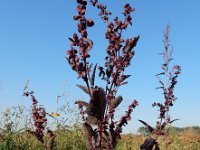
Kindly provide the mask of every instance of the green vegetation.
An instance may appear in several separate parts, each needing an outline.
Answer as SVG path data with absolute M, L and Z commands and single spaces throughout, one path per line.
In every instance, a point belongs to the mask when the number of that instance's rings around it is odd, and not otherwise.
M 28 110 L 21 106 L 9 108 L 1 113 L 0 136 L 0 150 L 43 150 L 43 146 L 39 143 L 35 137 L 26 131 L 34 126 L 32 125 L 30 119 L 29 110 Z M 196 150 L 200 149 L 200 127 L 197 126 L 193 127 L 180 128 L 176 127 L 170 127 L 169 134 L 160 137 L 157 140 L 161 149 L 174 150 Z M 62 125 L 55 129 L 54 134 L 56 135 L 54 147 L 55 150 L 87 150 L 83 133 L 82 127 L 77 121 L 73 126 Z M 119 141 L 115 149 L 118 150 L 138 150 L 141 144 L 149 134 L 145 127 L 140 127 L 138 130 L 138 134 L 133 135 L 122 135 L 122 137 Z M 26 124 L 19 124 L 23 121 Z M 44 138 L 47 140 L 47 137 Z M 79 119 L 76 117 L 78 121 Z

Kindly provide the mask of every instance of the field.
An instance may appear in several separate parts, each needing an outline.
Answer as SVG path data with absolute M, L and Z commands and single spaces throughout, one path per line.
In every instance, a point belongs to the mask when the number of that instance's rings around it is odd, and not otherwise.
M 26 131 L 34 129 L 31 119 L 31 115 L 28 113 L 29 111 L 24 109 L 21 105 L 16 107 L 8 108 L 6 111 L 1 113 L 0 140 L 0 150 L 43 150 L 44 148 L 33 135 Z M 172 150 L 200 150 L 200 127 L 182 128 L 175 128 L 171 126 L 168 134 L 159 137 L 157 140 L 161 149 Z M 82 127 L 80 123 L 81 119 L 76 116 L 76 111 L 72 111 L 74 112 L 69 115 L 73 115 L 76 121 L 73 125 L 68 125 L 71 120 L 69 120 L 64 124 L 57 127 L 54 132 L 56 136 L 54 144 L 54 150 L 87 150 L 86 146 Z M 118 150 L 138 150 L 140 146 L 148 135 L 148 133 L 138 131 L 138 133 L 134 135 L 132 134 L 125 134 L 127 135 L 122 134 L 121 138 L 118 143 L 115 149 Z M 65 106 L 65 107 L 69 114 L 71 110 Z M 57 120 L 57 124 L 62 121 Z M 26 124 L 21 124 L 22 122 L 26 122 Z M 48 138 L 45 136 L 45 141 Z
M 161 137 L 159 138 L 160 148 L 166 150 L 199 150 L 200 148 L 200 135 L 195 133 L 195 130 L 191 129 L 189 129 L 177 134 L 174 132 L 173 134 L 166 138 L 167 137 Z M 10 133 L 2 135 L 0 141 L 0 149 L 3 150 L 43 150 L 43 148 L 37 141 L 33 136 L 26 132 L 17 133 L 11 132 Z M 84 139 L 83 134 L 84 133 L 80 130 L 71 131 L 67 130 L 59 130 L 61 131 L 56 131 L 56 139 L 54 145 L 55 150 L 87 150 Z M 145 138 L 145 136 L 141 135 L 122 135 L 122 139 L 119 142 L 115 149 L 118 150 L 138 150 L 140 146 L 143 142 Z
M 195 114 L 199 114 L 199 92 L 195 90 L 199 87 L 197 69 L 198 64 L 192 60 L 198 60 L 196 52 L 187 51 L 190 49 L 197 49 L 199 43 L 193 41 L 199 37 L 193 25 L 197 25 L 195 16 L 197 12 L 190 13 L 195 9 L 184 11 L 190 6 L 182 3 L 179 11 L 173 1 L 164 3 L 143 2 L 139 1 L 133 3 L 121 1 L 114 3 L 95 0 L 57 1 L 53 2 L 47 1 L 39 4 L 34 1 L 14 4 L 12 8 L 10 3 L 0 1 L 1 10 L 5 11 L 6 15 L 0 18 L 6 18 L 0 26 L 0 39 L 1 53 L 0 64 L 3 64 L 0 80 L 0 123 L 0 150 L 139 150 L 200 150 L 200 123 Z M 153 44 L 159 42 L 161 29 L 162 24 L 167 24 L 163 34 L 163 47 L 161 52 L 160 45 Z M 137 119 L 141 126 L 135 133 L 138 126 L 131 125 L 133 119 Z M 187 127 L 178 127 L 173 123 L 180 119 L 184 121 L 177 126 L 189 126 Z M 170 19 L 173 23 L 172 42 L 170 37 L 171 30 Z M 162 57 L 162 63 L 155 57 L 157 53 Z M 173 41 L 177 41 L 176 52 L 174 53 Z M 151 106 L 158 111 L 156 115 L 150 110 Z M 160 90 L 159 95 L 155 95 L 152 89 Z M 158 84 L 150 81 L 156 79 Z M 194 38 L 186 38 L 185 34 Z M 59 53 L 66 51 L 64 56 Z M 68 41 L 67 47 L 65 41 L 66 37 Z M 170 11 L 163 9 L 170 7 Z M 26 85 L 22 85 L 27 78 Z M 135 111 L 140 114 L 134 116 Z M 133 134 L 126 134 L 128 130 Z M 199 6 L 193 3 L 193 7 Z M 174 56 L 178 58 L 176 63 Z M 159 64 L 159 72 L 156 64 Z M 178 84 L 178 91 L 175 90 Z M 122 104 L 127 104 L 121 108 Z M 132 27 L 137 21 L 136 26 Z M 176 102 L 179 97 L 180 101 Z M 191 18 L 195 18 L 192 22 Z
M 195 130 L 191 129 L 187 129 L 187 130 L 177 133 L 174 131 L 173 130 L 170 136 L 166 136 L 160 137 L 157 141 L 161 144 L 159 145 L 161 150 L 199 150 L 200 148 L 200 134 L 195 133 Z M 142 142 L 144 141 L 145 137 L 140 135 L 127 135 L 123 137 L 118 146 L 116 149 L 119 150 L 123 150 L 121 149 L 128 150 L 138 150 Z

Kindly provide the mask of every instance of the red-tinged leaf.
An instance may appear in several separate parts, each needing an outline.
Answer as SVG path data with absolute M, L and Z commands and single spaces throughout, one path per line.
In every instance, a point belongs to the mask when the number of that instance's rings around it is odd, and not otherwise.
M 181 120 L 179 119 L 175 119 L 169 122 L 170 124 L 174 122 L 174 121 Z
M 92 87 L 93 85 L 94 87 L 95 76 L 97 65 L 97 63 L 94 67 L 91 78 L 90 82 Z
M 159 148 L 157 143 L 156 140 L 151 137 L 147 137 L 149 138 L 146 138 L 144 142 L 140 147 L 141 150 L 154 150 L 152 149 L 156 150 L 160 150 L 160 148 Z
M 123 81 L 130 77 L 132 75 L 124 75 L 122 76 L 123 80 Z
M 84 132 L 87 139 L 88 138 L 92 138 L 92 137 L 94 133 L 93 129 L 92 129 L 91 125 L 90 125 L 87 123 L 83 123 Z
M 164 75 L 166 73 L 164 72 L 160 73 L 155 75 L 155 76 Z
M 154 89 L 163 89 L 165 87 L 160 86 L 162 87 L 158 87 Z
M 155 130 L 155 129 L 148 124 L 142 120 L 137 120 L 139 121 L 146 126 L 151 133 Z
M 139 36 L 132 38 L 126 41 L 126 45 L 124 47 L 125 51 L 128 52 L 132 50 L 136 45 L 139 39 Z
M 128 84 L 128 82 L 122 82 L 120 85 L 120 86 L 123 85 Z
M 103 115 L 104 115 L 105 110 L 106 106 L 106 97 L 105 92 L 103 88 L 97 87 L 99 88 L 92 88 L 91 91 L 91 95 L 89 104 L 87 108 L 86 109 L 86 113 L 91 116 L 95 116 L 98 120 L 101 120 Z
M 110 133 L 109 135 L 108 131 L 104 130 L 104 133 L 106 137 L 109 137 Z M 107 128 L 106 127 L 106 129 L 107 129 Z
M 168 123 L 164 122 L 161 127 L 161 130 L 163 130 L 167 124 Z M 175 121 L 179 120 L 180 119 L 175 119 L 171 121 L 169 121 L 170 124 L 174 122 Z
M 161 67 L 163 71 L 164 69 L 165 71 L 166 66 L 164 63 Z
M 86 86 L 80 85 L 76 85 L 86 93 L 89 94 L 89 90 Z
M 161 55 L 167 55 L 164 53 L 157 53 Z
M 93 65 L 93 64 L 92 62 L 89 66 L 90 71 L 91 69 Z
M 164 83 L 159 79 L 159 83 L 164 87 Z
M 75 101 L 75 104 L 79 104 L 78 105 L 87 107 L 88 105 L 88 103 L 84 101 Z
M 94 132 L 91 126 L 87 123 L 83 123 L 83 128 L 84 134 L 86 138 L 85 137 L 86 142 L 86 146 L 88 150 L 93 150 L 94 148 L 92 142 L 92 137 L 94 136 Z
M 96 126 L 97 122 L 97 117 L 96 116 L 88 115 L 87 119 L 87 123 L 88 122 L 91 124 L 95 124 Z
M 67 38 L 72 42 L 73 42 L 75 41 L 71 38 Z
M 161 130 L 163 130 L 167 124 L 165 121 L 161 126 Z
M 112 109 L 114 109 L 118 107 L 116 106 L 120 106 L 119 105 L 122 101 L 123 100 L 122 96 L 118 96 L 114 99 L 112 99 L 110 103 L 112 104 L 110 104 Z

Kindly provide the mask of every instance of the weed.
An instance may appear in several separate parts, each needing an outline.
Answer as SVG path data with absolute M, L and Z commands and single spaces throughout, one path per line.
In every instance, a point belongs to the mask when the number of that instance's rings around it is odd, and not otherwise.
M 27 130 L 27 132 L 31 134 L 37 138 L 37 139 L 46 150 L 53 150 L 54 144 L 54 140 L 56 136 L 50 129 L 47 129 L 47 136 L 48 140 L 49 141 L 45 142 L 44 137 L 45 128 L 47 123 L 46 112 L 44 108 L 42 107 L 38 107 L 38 102 L 34 95 L 33 96 L 33 91 L 29 92 L 28 91 L 24 91 L 24 96 L 28 97 L 29 96 L 31 97 L 32 101 L 32 116 L 34 123 L 34 127 L 35 127 L 34 131 L 30 130 Z
M 76 33 L 74 33 L 72 38 L 69 38 L 71 45 L 71 49 L 67 51 L 67 60 L 73 71 L 77 72 L 79 78 L 82 78 L 86 85 L 76 85 L 81 89 L 90 96 L 89 102 L 81 101 L 75 101 L 79 105 L 81 116 L 82 116 L 84 133 L 87 148 L 91 150 L 98 149 L 113 149 L 116 145 L 122 131 L 122 127 L 131 119 L 131 114 L 133 110 L 139 103 L 135 100 L 129 105 L 128 109 L 123 117 L 121 117 L 119 121 L 114 121 L 115 112 L 115 108 L 120 104 L 123 99 L 122 95 L 117 96 L 117 92 L 119 87 L 128 83 L 124 81 L 132 75 L 125 75 L 124 72 L 127 67 L 130 66 L 130 63 L 134 55 L 134 51 L 133 49 L 136 45 L 139 37 L 129 38 L 125 40 L 122 36 L 123 31 L 130 25 L 132 25 L 132 20 L 131 13 L 135 10 L 128 4 L 124 5 L 124 9 L 123 14 L 125 18 L 122 22 L 117 16 L 113 21 L 109 21 L 109 17 L 112 13 L 107 11 L 106 6 L 98 2 L 98 0 L 91 0 L 90 3 L 95 7 L 100 10 L 99 15 L 107 25 L 107 29 L 104 37 L 108 40 L 109 44 L 106 51 L 107 55 L 105 58 L 105 62 L 104 67 L 95 65 L 92 72 L 92 64 L 89 63 L 88 58 L 91 58 L 89 53 L 93 46 L 93 41 L 88 38 L 88 33 L 87 31 L 88 27 L 92 27 L 94 25 L 94 21 L 91 19 L 87 19 L 85 16 L 87 5 L 87 1 L 81 0 L 77 0 L 77 10 L 78 14 L 73 17 L 74 20 L 78 22 L 77 28 L 80 36 Z M 99 76 L 102 80 L 106 82 L 106 87 L 104 88 L 95 85 L 95 76 L 97 67 L 99 71 Z
M 168 125 L 179 119 L 176 119 L 172 120 L 169 115 L 170 107 L 172 107 L 175 100 L 177 99 L 174 94 L 174 90 L 175 86 L 177 83 L 177 79 L 181 71 L 181 67 L 178 65 L 174 65 L 171 71 L 169 70 L 170 68 L 170 63 L 172 59 L 173 48 L 172 47 L 170 51 L 169 36 L 170 27 L 169 24 L 166 28 L 166 31 L 164 35 L 164 52 L 160 54 L 164 57 L 163 58 L 164 62 L 161 67 L 163 72 L 160 73 L 156 75 L 161 86 L 156 89 L 162 89 L 164 97 L 164 103 L 159 103 L 155 102 L 151 105 L 154 107 L 157 106 L 159 109 L 159 119 L 156 124 L 157 124 L 155 128 L 152 127 L 148 124 L 142 120 L 138 120 L 145 125 L 148 129 L 155 137 L 149 137 L 145 140 L 144 144 L 141 145 L 141 149 L 145 149 L 143 150 L 149 149 L 149 150 L 153 149 L 154 146 L 156 150 L 159 150 L 158 142 L 155 140 L 161 135 L 166 135 L 167 131 L 166 130 L 166 126 Z M 165 80 L 163 79 L 162 81 L 161 76 L 165 76 Z

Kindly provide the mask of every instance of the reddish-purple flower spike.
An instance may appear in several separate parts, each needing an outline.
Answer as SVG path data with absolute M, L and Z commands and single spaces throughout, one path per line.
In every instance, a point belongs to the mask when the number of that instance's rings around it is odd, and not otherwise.
M 164 55 L 163 56 L 164 63 L 161 67 L 163 71 L 163 72 L 160 73 L 156 75 L 161 85 L 162 86 L 157 88 L 163 90 L 164 99 L 164 103 L 158 103 L 154 102 L 152 105 L 153 107 L 155 106 L 159 107 L 159 119 L 156 124 L 156 126 L 154 129 L 145 122 L 141 120 L 138 120 L 142 123 L 146 126 L 147 126 L 151 133 L 156 135 L 158 136 L 167 134 L 165 128 L 167 124 L 172 123 L 172 122 L 178 120 L 176 119 L 170 121 L 169 110 L 170 112 L 170 107 L 174 106 L 173 105 L 173 103 L 176 99 L 176 97 L 174 95 L 174 88 L 177 83 L 177 78 L 180 73 L 181 69 L 182 68 L 178 65 L 173 66 L 171 73 L 169 70 L 170 64 L 170 63 L 172 59 L 171 56 L 172 56 L 173 48 L 170 51 L 169 36 L 169 26 L 167 26 L 166 29 L 166 31 L 164 35 L 164 52 L 160 54 Z M 154 144 L 156 146 L 154 143 L 156 140 L 152 138 L 149 141 L 148 137 L 144 142 L 144 144 L 140 146 L 144 148 L 144 149 L 148 149 L 148 145 L 151 146 L 153 148 Z M 165 77 L 167 78 L 163 81 L 161 77 Z M 159 149 L 158 144 L 156 148 Z M 154 141 L 150 143 L 150 145 L 149 144 L 150 141 Z
M 34 95 L 33 96 L 34 92 L 33 91 L 29 92 L 27 90 L 28 86 L 26 84 L 26 88 L 25 86 L 23 96 L 27 96 L 26 97 L 30 96 L 32 101 L 32 115 L 34 127 L 34 131 L 28 130 L 26 131 L 36 137 L 39 142 L 41 143 L 44 148 L 44 149 L 53 150 L 53 148 L 55 136 L 52 131 L 48 129 L 47 133 L 48 137 L 48 141 L 46 142 L 44 139 L 44 133 L 47 122 L 46 114 L 47 114 L 44 108 L 40 107 L 37 106 L 38 102 Z
M 134 110 L 137 105 L 138 107 L 138 103 L 135 99 L 131 104 L 130 106 L 129 104 L 128 110 L 127 110 L 125 115 L 122 117 L 121 118 L 119 121 L 119 122 L 115 130 L 115 134 L 119 136 L 117 137 L 120 137 L 120 133 L 122 132 L 122 126 L 127 124 L 128 122 L 131 118 L 131 116 L 130 116 L 133 111 L 133 108 Z
M 44 144 L 44 132 L 47 120 L 46 115 L 45 109 L 37 106 L 38 101 L 36 99 L 33 94 L 33 92 L 24 92 L 24 95 L 27 96 L 31 96 L 33 108 L 32 109 L 32 117 L 34 122 L 35 130 L 36 131 L 27 131 L 33 134 L 38 140 L 40 142 L 43 144 Z
M 87 3 L 82 0 L 78 0 L 77 3 L 78 3 L 77 10 L 78 14 L 74 16 L 74 20 L 78 22 L 77 26 L 78 30 L 80 36 L 76 35 L 69 39 L 71 43 L 71 50 L 67 54 L 67 59 L 69 63 L 73 70 L 77 72 L 79 77 L 81 77 L 85 82 L 87 86 L 78 85 L 85 93 L 89 94 L 90 98 L 90 102 L 77 101 L 76 104 L 79 104 L 80 112 L 84 122 L 89 124 L 93 128 L 90 124 L 95 124 L 97 128 L 94 128 L 94 134 L 91 139 L 87 143 L 87 148 L 89 149 L 93 148 L 106 149 L 113 149 L 117 143 L 117 139 L 122 131 L 122 126 L 127 124 L 131 117 L 132 110 L 137 106 L 137 102 L 135 100 L 129 107 L 125 114 L 118 123 L 114 122 L 115 108 L 122 102 L 122 97 L 116 97 L 119 86 L 126 84 L 128 82 L 124 82 L 130 75 L 124 75 L 125 68 L 129 66 L 130 62 L 134 55 L 133 49 L 136 45 L 138 37 L 125 40 L 122 37 L 122 31 L 128 27 L 131 23 L 132 19 L 130 13 L 134 11 L 128 3 L 124 8 L 125 16 L 124 22 L 117 17 L 113 21 L 109 23 L 109 15 L 111 15 L 106 6 L 98 3 L 98 0 L 90 0 L 93 6 L 97 7 L 100 11 L 99 15 L 103 20 L 103 21 L 108 23 L 107 30 L 105 35 L 108 40 L 109 44 L 107 50 L 107 54 L 106 58 L 105 67 L 98 67 L 99 71 L 99 76 L 107 82 L 105 89 L 95 86 L 95 75 L 97 64 L 94 68 L 92 72 L 90 63 L 86 60 L 90 57 L 89 53 L 93 46 L 92 40 L 88 39 L 88 35 L 87 28 L 94 26 L 94 21 L 85 17 Z M 117 133 L 114 130 L 118 124 Z M 77 49 L 77 53 L 73 53 L 75 48 Z

